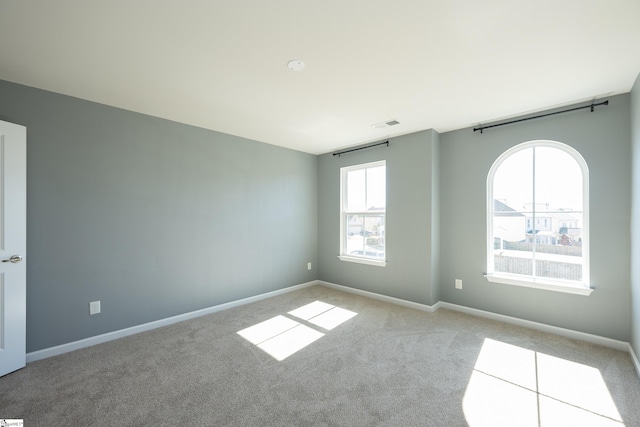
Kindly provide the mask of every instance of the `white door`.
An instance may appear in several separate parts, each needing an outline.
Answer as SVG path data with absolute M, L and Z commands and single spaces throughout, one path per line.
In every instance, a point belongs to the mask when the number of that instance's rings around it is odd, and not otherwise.
M 25 366 L 26 356 L 26 264 L 25 260 L 26 250 L 26 127 L 0 121 L 0 376 L 12 372 Z

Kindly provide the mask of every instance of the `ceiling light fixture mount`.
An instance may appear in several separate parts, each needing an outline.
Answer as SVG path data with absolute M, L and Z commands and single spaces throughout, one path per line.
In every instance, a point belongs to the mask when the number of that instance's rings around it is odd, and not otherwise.
M 300 60 L 290 60 L 287 65 L 290 70 L 295 71 L 301 71 L 305 66 L 304 62 Z

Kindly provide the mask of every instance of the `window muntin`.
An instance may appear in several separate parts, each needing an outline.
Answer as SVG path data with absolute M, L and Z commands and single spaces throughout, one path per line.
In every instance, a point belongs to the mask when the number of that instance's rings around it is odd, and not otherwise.
M 386 213 L 386 161 L 381 161 L 341 168 L 341 205 L 340 260 L 385 266 L 385 259 L 386 237 L 385 233 Z
M 515 146 L 501 155 L 490 170 L 487 183 L 488 229 L 488 241 L 487 278 L 492 281 L 532 287 L 586 294 L 590 293 L 589 284 L 588 207 L 588 169 L 585 161 L 577 151 L 567 145 L 553 141 L 532 141 Z

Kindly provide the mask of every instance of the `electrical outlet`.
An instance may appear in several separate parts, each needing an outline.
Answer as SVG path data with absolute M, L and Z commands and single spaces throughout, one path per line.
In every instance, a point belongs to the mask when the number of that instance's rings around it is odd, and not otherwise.
M 312 269 L 312 265 L 311 262 L 308 262 L 307 265 L 307 269 L 310 270 Z
M 462 287 L 462 280 L 460 279 L 455 279 L 455 287 L 456 289 L 460 289 L 461 291 Z
M 101 311 L 101 306 L 100 301 L 94 301 L 89 303 L 89 314 L 92 315 L 99 314 Z

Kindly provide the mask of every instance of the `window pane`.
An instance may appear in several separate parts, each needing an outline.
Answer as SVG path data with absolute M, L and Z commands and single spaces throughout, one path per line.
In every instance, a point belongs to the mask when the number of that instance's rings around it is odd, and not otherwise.
M 520 212 L 530 212 L 532 207 L 533 195 L 533 147 L 516 152 L 503 161 L 494 176 L 493 185 L 493 195 L 494 199 L 506 205 L 513 210 Z
M 496 272 L 525 275 L 531 276 L 533 273 L 532 265 L 533 267 L 533 253 L 524 251 L 510 251 L 494 251 L 494 268 Z
M 364 256 L 378 258 L 384 258 L 384 217 L 380 215 L 365 216 L 365 251 Z
M 578 164 L 572 156 L 561 150 L 549 147 L 535 147 L 536 201 L 538 209 L 542 211 L 547 210 L 582 211 L 582 200 L 583 196 L 582 181 L 582 172 Z
M 359 215 L 346 215 L 347 220 L 346 235 L 345 243 L 346 241 L 345 253 L 348 255 L 354 255 L 363 254 L 365 245 L 364 226 L 364 218 Z
M 533 196 L 533 149 L 526 149 L 515 153 L 503 161 L 495 175 L 493 183 L 494 200 L 493 212 L 494 260 L 494 270 L 499 272 L 528 275 L 533 274 L 533 249 L 531 243 L 528 239 L 531 228 L 531 212 Z
M 381 166 L 367 169 L 367 180 L 366 203 L 366 211 L 384 210 L 386 206 L 386 166 Z
M 564 151 L 550 147 L 535 147 L 536 218 L 536 275 L 542 277 L 580 281 L 582 277 L 582 199 L 583 195 L 582 172 L 574 158 Z
M 364 168 L 359 170 L 351 171 L 347 172 L 347 211 L 351 212 L 360 211 L 364 211 L 366 206 L 366 171 Z
M 364 216 L 358 215 L 347 215 L 348 230 L 346 238 L 346 255 L 375 258 L 384 258 L 384 217 L 381 215 Z
M 536 253 L 536 276 L 540 277 L 566 280 L 581 281 L 582 279 L 582 265 L 579 257 L 567 257 L 566 259 L 574 262 L 564 262 L 563 257 L 555 256 L 551 256 L 547 257 L 548 253 Z

